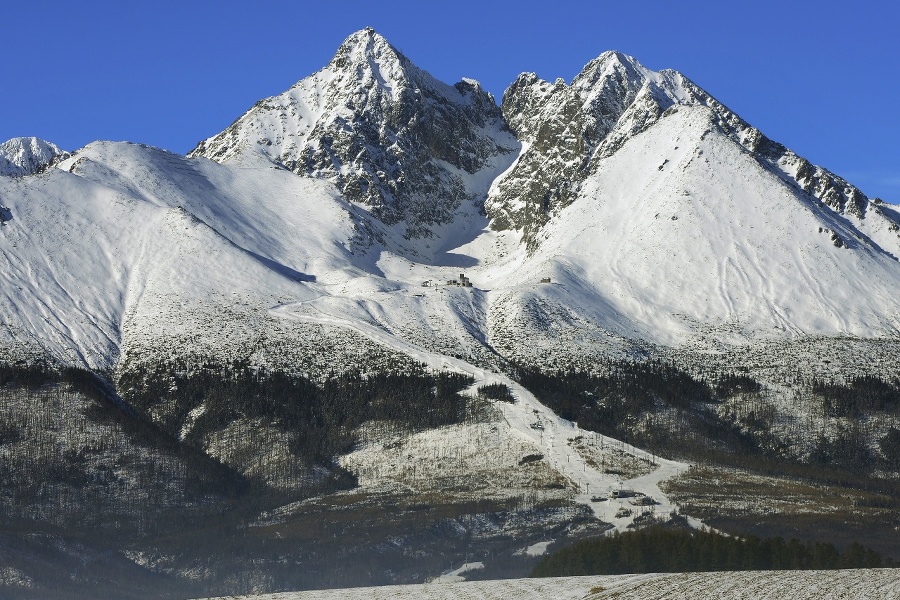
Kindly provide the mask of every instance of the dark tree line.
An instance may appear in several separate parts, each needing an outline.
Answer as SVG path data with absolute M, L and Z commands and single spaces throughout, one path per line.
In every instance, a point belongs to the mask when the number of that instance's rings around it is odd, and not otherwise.
M 858 428 L 839 427 L 837 434 L 833 439 L 820 434 L 816 439 L 815 445 L 809 457 L 810 462 L 825 465 L 835 466 L 849 470 L 862 467 L 869 468 L 875 465 L 875 457 L 871 451 L 864 437 Z
M 496 383 L 492 384 L 487 384 L 478 387 L 478 394 L 483 397 L 494 400 L 498 400 L 506 402 L 513 403 L 515 399 L 509 387 L 501 383 Z
M 0 363 L 0 387 L 21 387 L 34 388 L 49 383 L 59 381 L 60 377 L 59 373 L 42 364 L 8 364 Z
M 44 523 L 63 528 L 71 536 L 103 536 L 114 530 L 117 534 L 139 536 L 175 529 L 193 522 L 215 504 L 220 512 L 228 503 L 247 492 L 248 484 L 242 477 L 209 456 L 180 444 L 154 425 L 122 410 L 109 393 L 109 385 L 91 372 L 69 369 L 60 371 L 29 369 L 16 370 L 8 367 L 3 370 L 5 384 L 0 387 L 0 444 L 5 458 L 0 463 L 0 525 L 13 528 L 20 523 Z
M 517 379 L 544 403 L 562 417 L 578 422 L 581 427 L 610 435 L 629 435 L 633 433 L 623 427 L 643 413 L 651 412 L 664 407 L 688 408 L 694 403 L 704 403 L 714 400 L 709 386 L 668 364 L 656 362 L 638 363 L 615 364 L 607 375 L 599 375 L 578 371 L 547 373 L 520 367 L 516 373 Z
M 713 387 L 704 380 L 695 378 L 671 364 L 658 361 L 624 362 L 608 364 L 604 375 L 575 371 L 547 373 L 520 367 L 516 373 L 518 380 L 544 403 L 562 417 L 577 422 L 580 427 L 622 439 L 657 452 L 676 453 L 696 457 L 712 450 L 740 453 L 762 453 L 756 439 L 745 431 L 738 423 L 720 418 L 713 408 L 719 399 Z M 758 383 L 745 376 L 735 376 L 724 380 L 720 387 L 729 395 L 744 389 L 758 389 Z
M 712 389 L 705 381 L 696 379 L 689 374 L 669 363 L 659 361 L 629 362 L 610 363 L 607 368 L 608 374 L 599 375 L 573 370 L 548 373 L 521 367 L 515 371 L 521 383 L 530 389 L 539 389 L 545 397 L 553 398 L 555 393 L 559 398 L 558 405 L 572 404 L 572 392 L 588 398 L 599 399 L 610 397 L 622 399 L 620 405 L 610 405 L 608 419 L 652 409 L 662 403 L 669 406 L 687 408 L 696 403 L 715 401 Z
M 862 376 L 853 378 L 843 384 L 831 381 L 814 380 L 811 385 L 813 393 L 821 397 L 824 414 L 830 417 L 858 417 L 864 414 L 879 411 L 886 411 L 893 412 L 900 409 L 900 380 L 885 381 L 875 376 Z
M 741 374 L 728 373 L 719 378 L 714 387 L 715 395 L 721 398 L 728 398 L 740 393 L 757 393 L 761 391 L 762 387 L 757 381 L 747 375 Z
M 200 446 L 205 437 L 239 419 L 258 419 L 291 434 L 291 451 L 312 461 L 330 462 L 338 455 L 348 452 L 355 445 L 354 429 L 368 421 L 388 421 L 413 431 L 461 422 L 472 417 L 471 401 L 458 393 L 473 383 L 471 377 L 455 373 L 433 373 L 424 369 L 408 374 L 381 373 L 365 375 L 353 373 L 330 377 L 322 382 L 315 382 L 301 376 L 252 367 L 241 362 L 225 366 L 210 364 L 191 371 L 181 365 L 153 365 L 120 378 L 119 384 L 128 403 L 144 414 L 155 413 L 166 430 L 175 433 L 183 426 L 192 410 L 202 407 L 202 414 L 196 418 L 185 441 Z M 169 407 L 163 411 L 154 409 Z
M 515 369 L 517 379 L 560 416 L 577 422 L 580 427 L 615 437 L 658 453 L 687 458 L 702 464 L 727 464 L 757 469 L 798 462 L 802 456 L 806 467 L 868 473 L 878 468 L 900 469 L 900 434 L 891 434 L 890 415 L 900 409 L 900 381 L 868 376 L 852 378 L 846 382 L 796 380 L 793 385 L 800 393 L 822 404 L 825 416 L 849 420 L 833 424 L 830 432 L 804 429 L 802 420 L 779 414 L 766 402 L 761 384 L 744 373 L 723 373 L 708 381 L 694 376 L 669 363 L 657 361 L 635 362 L 599 362 L 603 375 L 578 371 L 544 372 L 526 368 Z M 813 436 L 812 450 L 792 443 Z M 872 450 L 872 442 L 877 441 L 882 456 Z M 729 401 L 727 410 L 719 410 L 720 403 Z
M 652 527 L 596 539 L 581 541 L 543 559 L 534 569 L 531 577 L 545 577 L 667 572 L 747 571 L 756 570 L 820 570 L 893 566 L 890 560 L 886 561 L 875 551 L 854 543 L 841 552 L 833 544 L 814 542 L 802 543 L 795 539 L 787 541 L 780 537 L 762 539 L 754 536 L 743 538 L 732 537 L 713 532 L 659 527 Z
M 894 427 L 890 427 L 886 434 L 879 441 L 879 447 L 890 467 L 896 469 L 900 469 L 900 430 Z
M 818 435 L 809 460 L 814 463 L 834 465 L 848 470 L 862 468 L 868 470 L 882 465 L 892 469 L 900 469 L 900 435 L 893 426 L 889 427 L 884 435 L 877 438 L 883 459 L 873 453 L 869 441 L 872 431 L 862 431 L 860 426 L 867 418 L 881 421 L 883 427 L 886 415 L 896 415 L 900 407 L 900 379 L 885 380 L 875 376 L 868 375 L 852 378 L 844 382 L 813 380 L 808 386 L 812 393 L 820 399 L 824 417 L 836 419 L 845 419 L 850 421 L 838 425 L 836 435 L 829 437 Z

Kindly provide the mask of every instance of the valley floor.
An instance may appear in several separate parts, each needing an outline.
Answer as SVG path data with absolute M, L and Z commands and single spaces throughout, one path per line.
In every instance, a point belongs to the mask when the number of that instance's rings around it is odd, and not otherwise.
M 372 600 L 403 599 L 430 600 L 459 599 L 481 600 L 506 599 L 601 600 L 609 598 L 642 600 L 661 599 L 751 599 L 758 600 L 788 598 L 795 600 L 820 600 L 846 598 L 886 599 L 900 597 L 900 569 L 858 569 L 825 571 L 766 571 L 652 574 L 572 577 L 537 579 L 522 579 L 377 587 L 280 593 L 261 596 L 247 596 L 241 598 L 261 600 Z

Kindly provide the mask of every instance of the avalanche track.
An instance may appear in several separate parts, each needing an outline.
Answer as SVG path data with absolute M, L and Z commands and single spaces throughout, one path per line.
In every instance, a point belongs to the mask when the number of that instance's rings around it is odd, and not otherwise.
M 577 491 L 574 500 L 588 506 L 597 518 L 614 526 L 615 530 L 624 531 L 633 521 L 637 513 L 632 507 L 627 498 L 592 501 L 592 498 L 605 498 L 610 490 L 625 489 L 644 494 L 657 502 L 653 509 L 656 515 L 665 519 L 678 509 L 659 488 L 659 483 L 687 469 L 689 464 L 661 458 L 616 439 L 578 429 L 577 424 L 557 416 L 525 388 L 504 375 L 483 369 L 457 358 L 428 351 L 398 337 L 379 327 L 358 321 L 351 321 L 330 312 L 312 300 L 281 305 L 269 310 L 277 318 L 303 321 L 351 329 L 380 344 L 408 355 L 437 371 L 449 370 L 470 375 L 475 381 L 471 389 L 490 384 L 504 384 L 510 389 L 516 400 L 514 404 L 497 402 L 509 427 L 524 440 L 539 448 L 551 467 L 571 480 Z M 605 473 L 593 467 L 578 453 L 571 450 L 569 441 L 588 434 L 596 444 L 612 447 L 656 465 L 656 469 L 649 474 L 623 481 L 614 475 Z M 701 522 L 690 518 L 691 526 L 699 527 Z

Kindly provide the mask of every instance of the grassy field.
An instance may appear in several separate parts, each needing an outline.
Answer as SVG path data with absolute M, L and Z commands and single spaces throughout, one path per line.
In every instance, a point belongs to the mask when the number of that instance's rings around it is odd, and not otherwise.
M 784 477 L 761 475 L 742 470 L 722 467 L 697 467 L 663 484 L 666 492 L 680 506 L 683 513 L 702 519 L 707 525 L 731 534 L 765 537 L 779 536 L 807 541 L 829 542 L 841 548 L 855 541 L 897 561 L 900 557 L 900 499 L 873 486 L 868 490 L 856 485 L 797 480 Z

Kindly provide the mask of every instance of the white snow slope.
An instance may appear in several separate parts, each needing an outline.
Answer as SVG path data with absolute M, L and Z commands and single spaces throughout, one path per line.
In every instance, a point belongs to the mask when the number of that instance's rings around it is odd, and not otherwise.
M 541 234 L 540 250 L 524 260 L 513 273 L 492 274 L 490 286 L 509 290 L 518 282 L 549 276 L 563 285 L 544 288 L 543 297 L 619 334 L 673 346 L 710 333 L 720 341 L 734 344 L 756 339 L 809 335 L 896 336 L 898 332 L 897 298 L 900 248 L 897 238 L 879 244 L 844 217 L 801 195 L 776 174 L 766 169 L 728 137 L 716 134 L 712 112 L 704 107 L 685 106 L 669 112 L 656 125 L 625 143 L 615 154 L 599 163 L 596 173 L 588 179 L 578 199 L 551 219 Z M 832 231 L 846 244 L 837 248 L 831 238 Z
M 272 304 L 316 295 L 305 284 L 318 274 L 324 281 L 355 270 L 343 241 L 353 234 L 347 206 L 327 184 L 267 168 L 247 170 L 225 168 L 207 160 L 191 160 L 159 150 L 131 144 L 97 142 L 45 173 L 27 178 L 0 180 L 0 194 L 9 218 L 0 232 L 0 245 L 7 267 L 1 272 L 0 303 L 2 314 L 1 345 L 12 353 L 45 352 L 60 362 L 98 368 L 114 367 L 124 349 L 148 346 L 162 349 L 160 343 L 177 337 L 182 343 L 174 352 L 206 349 L 214 355 L 228 355 L 234 347 L 245 351 L 254 327 Z

